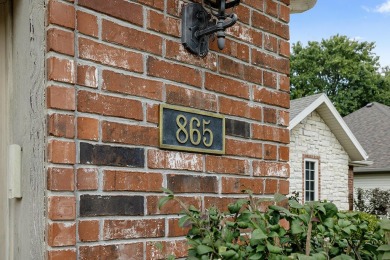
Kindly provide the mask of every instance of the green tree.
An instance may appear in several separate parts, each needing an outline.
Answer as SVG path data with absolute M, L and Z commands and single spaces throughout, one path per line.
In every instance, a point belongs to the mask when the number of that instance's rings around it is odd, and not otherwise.
M 344 116 L 364 106 L 368 103 L 376 101 L 390 106 L 390 68 L 387 67 L 380 70 L 379 58 L 373 51 L 375 47 L 375 43 L 365 41 L 361 42 L 350 39 L 345 36 L 336 35 L 328 39 L 324 39 L 320 42 L 313 41 L 309 41 L 307 46 L 303 46 L 301 42 L 292 45 L 291 64 L 291 98 L 294 99 L 318 93 L 323 93 L 327 94 L 341 115 Z

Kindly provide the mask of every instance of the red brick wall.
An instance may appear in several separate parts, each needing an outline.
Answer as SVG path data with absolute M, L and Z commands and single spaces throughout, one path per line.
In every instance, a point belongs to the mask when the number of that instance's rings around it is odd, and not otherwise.
M 172 253 L 181 258 L 185 255 L 185 231 L 176 226 L 180 207 L 172 202 L 161 210 L 157 208 L 158 199 L 163 196 L 160 187 L 168 187 L 186 202 L 203 208 L 214 204 L 224 207 L 244 189 L 250 189 L 259 195 L 270 195 L 277 192 L 285 194 L 289 191 L 288 153 L 289 133 L 287 127 L 289 120 L 289 0 L 245 0 L 235 9 L 240 21 L 229 30 L 225 49 L 220 52 L 212 41 L 210 53 L 203 59 L 195 57 L 183 49 L 180 38 L 180 15 L 184 0 L 140 0 L 136 1 L 118 0 L 49 0 L 47 35 L 47 123 L 48 133 L 47 156 L 47 231 L 48 259 L 118 259 L 157 259 Z M 167 103 L 219 113 L 226 116 L 226 155 L 221 156 L 162 150 L 158 148 L 158 105 Z

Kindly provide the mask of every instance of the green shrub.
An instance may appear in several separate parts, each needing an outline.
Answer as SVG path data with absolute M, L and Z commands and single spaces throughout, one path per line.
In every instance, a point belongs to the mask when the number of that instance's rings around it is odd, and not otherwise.
M 372 214 L 379 216 L 387 215 L 389 214 L 388 210 L 390 209 L 390 190 L 382 190 L 378 188 L 372 189 L 364 189 L 358 188 L 356 191 L 356 199 L 354 199 L 354 205 L 356 210 Z
M 203 212 L 193 206 L 186 205 L 176 198 L 172 192 L 164 189 L 169 195 L 160 200 L 159 207 L 163 206 L 168 200 L 177 200 L 181 205 L 184 211 L 184 215 L 178 223 L 183 227 L 190 227 L 187 237 L 190 248 L 188 254 L 188 259 L 285 259 L 389 259 L 384 256 L 389 252 L 387 247 L 383 247 L 386 241 L 384 231 L 380 229 L 379 221 L 375 216 L 358 212 L 339 212 L 336 206 L 329 202 L 312 202 L 301 205 L 295 200 L 279 195 L 275 197 L 275 205 L 271 205 L 265 213 L 259 210 L 260 201 L 249 194 L 247 199 L 240 199 L 228 206 L 228 212 L 221 212 L 217 207 L 211 207 Z M 289 208 L 281 207 L 281 203 Z

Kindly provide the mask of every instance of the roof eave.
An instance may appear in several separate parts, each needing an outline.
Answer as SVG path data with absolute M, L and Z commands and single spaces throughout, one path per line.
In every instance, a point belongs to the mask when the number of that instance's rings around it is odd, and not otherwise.
M 318 0 L 291 0 L 290 5 L 291 12 L 292 14 L 297 13 L 301 13 L 309 10 L 314 7 L 317 1 Z

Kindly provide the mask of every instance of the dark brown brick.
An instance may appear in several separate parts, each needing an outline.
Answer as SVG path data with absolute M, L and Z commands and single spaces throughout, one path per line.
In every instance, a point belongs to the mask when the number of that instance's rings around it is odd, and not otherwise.
M 80 195 L 80 209 L 79 213 L 81 217 L 104 216 L 144 216 L 144 196 L 111 196 L 89 195 Z
M 117 147 L 106 145 L 94 145 L 87 143 L 82 142 L 80 145 L 80 163 L 83 164 L 104 165 L 109 166 L 120 166 L 139 167 L 143 167 L 145 162 L 144 153 L 144 148 L 135 148 Z
M 199 193 L 218 193 L 218 182 L 216 177 L 208 176 L 203 176 L 183 175 L 169 174 L 167 177 L 167 184 L 169 189 L 176 193 L 190 192 Z
M 225 123 L 226 135 L 236 136 L 240 137 L 249 138 L 250 136 L 250 125 L 249 123 L 237 120 L 229 119 L 225 119 Z

